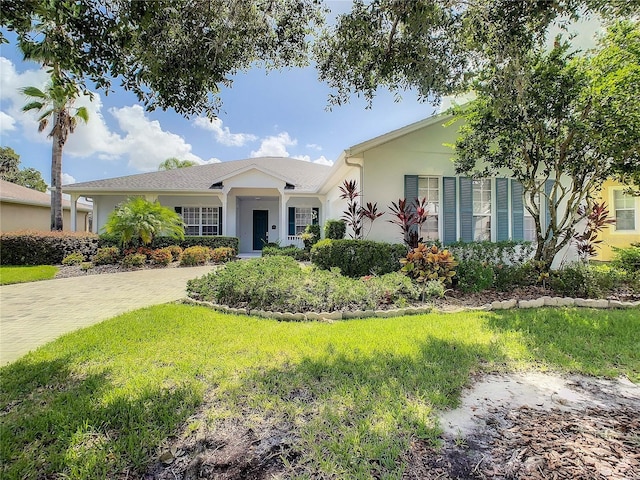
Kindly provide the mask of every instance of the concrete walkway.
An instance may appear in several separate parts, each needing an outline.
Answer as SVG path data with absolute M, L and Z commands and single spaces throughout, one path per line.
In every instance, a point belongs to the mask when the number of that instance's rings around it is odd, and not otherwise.
M 184 297 L 187 280 L 201 276 L 211 271 L 213 266 L 200 267 L 155 269 L 57 279 L 29 283 L 0 286 L 0 366 L 11 362 L 32 350 L 68 332 L 95 324 L 124 312 L 148 306 L 174 301 Z

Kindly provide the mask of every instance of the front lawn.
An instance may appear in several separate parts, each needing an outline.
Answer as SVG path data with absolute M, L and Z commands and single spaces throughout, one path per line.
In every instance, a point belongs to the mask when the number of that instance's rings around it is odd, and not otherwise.
M 43 265 L 39 266 L 0 266 L 0 285 L 4 285 L 37 281 L 50 279 L 54 278 L 59 268 L 55 266 L 47 265 Z
M 536 367 L 614 377 L 623 374 L 635 382 L 640 382 L 640 354 L 636 344 L 640 323 L 639 309 L 624 310 L 550 309 L 427 315 L 324 323 L 289 323 L 216 313 L 200 306 L 164 305 L 132 312 L 64 337 L 3 368 L 0 393 L 2 478 L 141 478 L 171 443 L 241 428 L 258 436 L 267 429 L 279 433 L 286 448 L 273 455 L 287 478 L 402 478 L 404 455 L 411 441 L 420 438 L 437 443 L 439 433 L 435 411 L 456 405 L 461 389 L 477 371 Z

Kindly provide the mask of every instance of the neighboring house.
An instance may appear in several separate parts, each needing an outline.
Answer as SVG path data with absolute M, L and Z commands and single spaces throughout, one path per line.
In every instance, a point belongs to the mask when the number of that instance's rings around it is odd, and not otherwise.
M 4 180 L 0 180 L 0 231 L 9 232 L 23 230 L 30 230 L 49 231 L 51 223 L 51 198 L 49 194 L 30 189 Z M 90 204 L 80 203 L 75 207 L 75 222 L 71 223 L 71 206 L 69 200 L 63 200 L 63 224 L 65 230 L 84 231 L 89 231 L 90 217 L 93 208 Z
M 602 241 L 596 260 L 608 260 L 612 259 L 614 252 L 612 247 L 627 247 L 632 243 L 640 243 L 640 197 L 628 195 L 624 193 L 625 186 L 617 181 L 609 180 L 603 184 L 600 192 L 598 202 L 605 202 L 610 213 L 608 217 L 616 220 L 615 224 L 604 229 L 599 236 Z
M 140 195 L 174 209 L 182 215 L 189 235 L 226 235 L 240 238 L 240 253 L 259 251 L 265 241 L 279 241 L 281 245 L 300 244 L 298 236 L 308 224 L 342 217 L 346 201 L 341 199 L 339 187 L 347 179 L 356 179 L 361 192 L 360 203 L 377 202 L 378 210 L 388 212 L 370 226 L 365 219 L 364 232 L 368 239 L 401 243 L 402 237 L 398 227 L 390 223 L 389 205 L 401 198 L 426 197 L 432 216 L 423 229 L 423 236 L 444 242 L 486 240 L 534 240 L 534 225 L 523 204 L 522 186 L 509 178 L 474 179 L 456 176 L 450 146 L 458 135 L 457 127 L 442 126 L 452 117 L 439 114 L 351 147 L 343 152 L 331 168 L 290 158 L 254 158 L 75 184 L 63 187 L 74 198 L 87 195 L 94 201 L 94 231 L 100 231 L 113 208 L 129 196 Z M 556 257 L 560 260 L 574 258 L 575 253 L 569 248 Z M 552 184 L 548 182 L 545 190 L 550 191 Z

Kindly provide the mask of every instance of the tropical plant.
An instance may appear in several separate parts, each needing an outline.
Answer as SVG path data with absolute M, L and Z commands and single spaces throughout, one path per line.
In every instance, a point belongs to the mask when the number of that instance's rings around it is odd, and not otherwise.
M 393 217 L 395 217 L 388 221 L 400 227 L 404 243 L 410 248 L 416 248 L 418 244 L 423 242 L 422 231 L 422 227 L 429 217 L 429 212 L 426 206 L 427 202 L 427 198 L 416 198 L 411 205 L 406 199 L 399 199 L 398 202 L 392 202 L 389 208 Z
M 194 166 L 199 164 L 195 161 L 189 160 L 181 160 L 174 157 L 170 157 L 159 164 L 158 170 L 162 171 L 163 170 L 171 170 L 189 167 Z
M 166 236 L 180 239 L 184 239 L 184 224 L 180 215 L 168 208 L 162 206 L 157 202 L 150 202 L 141 197 L 132 197 L 117 206 L 114 211 L 110 214 L 104 227 L 106 233 L 117 236 L 123 246 L 132 245 L 139 243 L 146 245 L 151 243 L 155 236 Z
M 185 266 L 189 266 L 204 265 L 210 260 L 211 256 L 211 249 L 207 247 L 203 246 L 193 246 L 185 249 L 182 253 L 180 260 L 180 265 Z
M 384 212 L 378 212 L 377 207 L 377 203 L 368 202 L 364 208 L 359 204 L 358 199 L 362 194 L 358 189 L 357 180 L 344 180 L 343 184 L 339 188 L 341 193 L 340 198 L 347 200 L 347 207 L 341 218 L 346 222 L 346 226 L 350 227 L 353 232 L 349 234 L 351 239 L 360 239 L 367 238 L 363 231 L 363 221 L 366 217 L 370 223 L 369 230 L 375 220 L 384 214 Z
M 73 108 L 73 105 L 80 92 L 76 84 L 62 80 L 60 72 L 54 69 L 52 74 L 50 83 L 42 90 L 33 86 L 26 87 L 21 91 L 32 100 L 22 107 L 24 112 L 34 110 L 40 112 L 38 131 L 41 132 L 51 126 L 48 137 L 52 138 L 51 183 L 51 230 L 63 230 L 62 195 L 62 159 L 63 149 L 69 135 L 74 132 L 79 119 L 88 122 L 88 110 L 84 107 Z
M 437 280 L 441 282 L 445 285 L 450 285 L 452 280 L 456 273 L 454 269 L 458 264 L 451 253 L 447 250 L 441 250 L 437 245 L 428 246 L 424 244 L 420 243 L 417 247 L 409 251 L 405 258 L 400 259 L 400 263 L 404 266 L 399 270 L 419 283 L 423 283 L 432 280 Z
M 605 202 L 600 203 L 594 202 L 590 209 L 582 206 L 578 209 L 578 214 L 586 217 L 587 222 L 583 233 L 574 235 L 574 239 L 576 243 L 578 254 L 583 262 L 587 262 L 589 258 L 597 255 L 597 249 L 602 241 L 598 236 L 602 230 L 610 225 L 615 224 L 615 219 L 608 218 L 609 212 L 606 206 Z

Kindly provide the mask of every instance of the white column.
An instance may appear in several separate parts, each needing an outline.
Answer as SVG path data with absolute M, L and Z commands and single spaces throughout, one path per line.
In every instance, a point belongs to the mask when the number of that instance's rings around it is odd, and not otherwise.
M 227 225 L 228 219 L 228 203 L 227 198 L 228 200 L 227 192 L 223 190 L 223 194 L 220 198 L 222 205 L 222 230 L 219 234 L 224 236 L 228 235 L 228 229 Z
M 145 199 L 149 202 L 156 202 L 158 199 L 158 195 L 156 194 L 145 194 Z
M 284 193 L 281 189 L 280 194 L 280 201 L 281 203 L 279 223 L 280 231 L 280 245 L 287 245 L 288 228 L 287 215 L 287 204 L 289 196 L 284 194 Z
M 77 201 L 79 197 L 79 196 L 75 194 L 71 194 L 70 203 L 71 203 L 70 216 L 70 227 L 72 232 L 76 232 L 77 230 Z
M 97 234 L 98 232 L 98 204 L 96 200 L 96 197 L 93 197 L 92 226 L 92 232 Z

